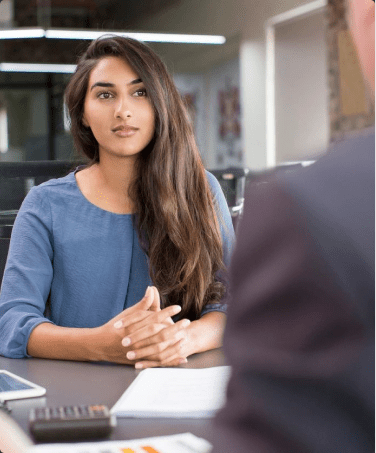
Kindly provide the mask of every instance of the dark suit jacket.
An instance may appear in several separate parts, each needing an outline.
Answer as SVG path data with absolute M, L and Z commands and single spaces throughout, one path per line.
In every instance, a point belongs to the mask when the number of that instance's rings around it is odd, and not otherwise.
M 357 453 L 374 451 L 374 304 L 375 300 L 374 245 L 374 171 L 375 131 L 336 145 L 314 165 L 292 173 L 274 177 L 269 183 L 250 186 L 246 194 L 244 216 L 238 231 L 238 240 L 231 267 L 232 300 L 229 309 L 224 341 L 225 353 L 234 371 L 228 387 L 226 407 L 215 418 L 214 453 L 305 453 Z

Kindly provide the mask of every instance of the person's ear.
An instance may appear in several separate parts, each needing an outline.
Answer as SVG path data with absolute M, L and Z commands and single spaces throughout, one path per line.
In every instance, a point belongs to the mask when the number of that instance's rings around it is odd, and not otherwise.
M 84 115 L 82 119 L 82 123 L 85 127 L 89 128 L 89 125 Z

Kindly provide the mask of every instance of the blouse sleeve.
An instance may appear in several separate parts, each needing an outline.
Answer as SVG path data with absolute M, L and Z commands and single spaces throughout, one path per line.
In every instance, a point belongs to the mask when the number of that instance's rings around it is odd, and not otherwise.
M 221 187 L 218 181 L 214 175 L 207 171 L 206 172 L 207 176 L 213 195 L 215 203 L 215 210 L 216 208 L 223 244 L 223 258 L 226 269 L 228 269 L 230 264 L 231 258 L 235 243 L 235 235 L 230 212 L 224 195 Z M 227 311 L 228 285 L 226 282 L 226 294 L 222 300 L 218 303 L 207 304 L 201 312 L 201 316 L 207 313 L 215 311 L 226 313 Z
M 39 323 L 50 322 L 44 315 L 46 304 L 50 290 L 53 272 L 52 265 L 53 254 L 52 235 L 52 218 L 46 190 L 35 186 L 26 197 L 19 211 L 13 227 L 9 250 L 0 295 L 0 354 L 7 357 L 19 358 L 28 356 L 27 351 L 27 344 L 31 332 Z

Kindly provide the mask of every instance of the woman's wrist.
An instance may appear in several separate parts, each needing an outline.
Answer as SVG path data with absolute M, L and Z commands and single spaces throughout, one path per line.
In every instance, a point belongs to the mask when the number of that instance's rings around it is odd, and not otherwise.
M 201 330 L 199 325 L 197 325 L 198 321 L 192 321 L 190 325 L 186 328 L 186 335 L 187 335 L 185 348 L 186 354 L 183 354 L 187 357 L 191 355 L 199 352 L 200 346 L 200 330 Z
M 127 364 L 134 364 L 126 358 L 126 353 L 130 350 L 121 344 L 122 337 L 112 334 L 111 336 L 106 328 L 106 325 L 90 329 L 92 331 L 89 337 L 87 338 L 86 349 L 91 361 L 99 362 L 102 361 L 113 362 Z
M 187 333 L 189 344 L 188 348 L 189 350 L 189 355 L 221 347 L 223 342 L 223 336 L 226 320 L 226 314 L 219 312 L 211 312 L 206 314 L 199 319 L 192 322 L 187 328 Z
M 83 346 L 90 361 L 97 362 L 103 361 L 127 364 L 132 364 L 134 363 L 126 358 L 126 354 L 129 350 L 129 348 L 123 346 L 121 343 L 122 338 L 114 331 L 109 333 L 108 324 L 89 329 L 90 333 L 85 337 Z
M 103 345 L 103 336 L 101 333 L 102 326 L 98 327 L 87 329 L 86 335 L 83 335 L 82 342 L 82 346 L 84 353 L 88 358 L 88 361 L 93 361 L 97 362 L 106 360 L 104 356 Z

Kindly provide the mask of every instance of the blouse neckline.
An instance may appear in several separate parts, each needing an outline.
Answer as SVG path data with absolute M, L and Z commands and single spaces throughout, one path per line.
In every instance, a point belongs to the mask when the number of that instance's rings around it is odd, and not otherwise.
M 103 213 L 107 213 L 118 217 L 130 217 L 134 215 L 133 213 L 129 213 L 121 214 L 117 213 L 101 208 L 98 206 L 94 204 L 89 200 L 88 200 L 82 192 L 77 182 L 76 176 L 75 176 L 78 171 L 82 170 L 87 167 L 84 165 L 80 165 L 71 173 L 75 187 L 80 195 L 85 201 L 89 205 Z

